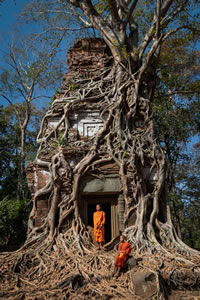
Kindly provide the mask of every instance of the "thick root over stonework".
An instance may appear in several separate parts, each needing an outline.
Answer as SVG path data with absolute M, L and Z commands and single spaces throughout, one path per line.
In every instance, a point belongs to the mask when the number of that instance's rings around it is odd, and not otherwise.
M 145 75 L 145 83 L 139 71 L 132 75 L 127 70 L 125 66 L 116 65 L 108 67 L 103 70 L 97 70 L 90 76 L 83 77 L 81 72 L 71 72 L 71 77 L 65 85 L 65 91 L 56 97 L 44 118 L 38 136 L 38 141 L 40 145 L 35 163 L 40 168 L 44 168 L 50 174 L 49 179 L 45 186 L 34 193 L 33 208 L 29 220 L 29 231 L 27 243 L 31 245 L 47 238 L 52 240 L 61 233 L 66 237 L 65 242 L 68 246 L 77 244 L 77 251 L 83 254 L 92 247 L 89 234 L 80 217 L 78 200 L 80 179 L 86 174 L 99 178 L 106 176 L 106 170 L 102 171 L 101 167 L 108 163 L 113 163 L 117 164 L 120 180 L 120 192 L 123 197 L 125 207 L 124 216 L 124 226 L 128 238 L 138 252 L 160 250 L 164 252 L 163 248 L 169 248 L 185 254 L 196 253 L 180 241 L 176 235 L 170 217 L 167 201 L 167 172 L 165 156 L 164 152 L 155 140 L 152 119 L 151 104 L 148 98 L 152 91 L 148 87 L 149 78 Z M 74 113 L 78 113 L 85 110 L 99 111 L 103 126 L 94 136 L 85 138 L 78 136 L 78 132 L 74 133 L 71 119 Z M 43 218 L 43 224 L 37 227 L 35 221 L 38 211 L 38 205 L 46 196 L 49 209 L 47 216 Z M 56 126 L 52 128 L 48 128 L 48 119 L 57 119 Z M 128 226 L 130 217 L 135 220 L 135 224 Z M 76 88 L 72 90 L 72 84 L 71 79 Z M 122 74 L 119 79 L 118 73 Z

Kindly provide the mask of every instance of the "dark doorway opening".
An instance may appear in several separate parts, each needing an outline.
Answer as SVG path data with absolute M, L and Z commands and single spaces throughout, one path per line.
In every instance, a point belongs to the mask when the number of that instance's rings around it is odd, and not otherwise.
M 118 194 L 110 193 L 111 194 L 105 193 L 98 193 L 100 194 L 94 193 L 84 193 L 86 194 L 81 194 L 79 197 L 79 209 L 80 215 L 82 219 L 86 226 L 89 226 L 90 228 L 91 233 L 93 234 L 92 227 L 93 229 L 93 214 L 96 210 L 96 204 L 100 204 L 102 209 L 105 213 L 106 215 L 105 230 L 105 243 L 109 242 L 113 239 L 118 236 L 119 232 L 118 207 Z
M 111 239 L 111 203 L 109 202 L 107 203 L 102 203 L 101 206 L 102 210 L 104 211 L 106 215 L 105 230 L 105 243 L 109 242 Z M 88 204 L 88 218 L 87 222 L 92 228 L 93 226 L 93 214 L 96 210 L 96 204 Z

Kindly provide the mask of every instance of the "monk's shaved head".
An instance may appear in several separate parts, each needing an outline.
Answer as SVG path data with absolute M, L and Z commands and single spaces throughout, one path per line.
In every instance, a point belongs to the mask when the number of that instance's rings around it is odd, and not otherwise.
M 125 241 L 125 236 L 124 235 L 120 235 L 120 240 L 121 242 Z
M 101 205 L 99 204 L 96 205 L 96 210 L 99 211 L 101 210 Z

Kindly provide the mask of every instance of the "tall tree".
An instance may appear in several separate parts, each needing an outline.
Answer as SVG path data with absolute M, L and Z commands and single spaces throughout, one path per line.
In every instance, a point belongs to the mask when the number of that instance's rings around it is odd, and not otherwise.
M 19 129 L 20 142 L 20 146 L 18 150 L 19 160 L 19 164 L 17 186 L 17 192 L 18 198 L 24 197 L 24 192 L 22 182 L 25 177 L 25 153 L 27 132 L 32 114 L 34 111 L 34 107 L 31 102 L 36 101 L 40 98 L 45 97 L 49 98 L 49 94 L 45 96 L 44 90 L 52 87 L 52 84 L 56 85 L 59 80 L 62 69 L 61 64 L 57 63 L 54 64 L 54 60 L 57 46 L 62 40 L 63 34 L 54 44 L 53 48 L 51 49 L 44 44 L 40 44 L 32 39 L 22 38 L 23 42 L 18 39 L 16 43 L 13 42 L 10 46 L 8 52 L 4 56 L 4 62 L 0 76 L 0 98 L 6 103 L 11 106 L 15 113 L 15 119 L 13 120 Z
M 25 176 L 19 179 L 23 190 L 23 197 L 17 197 L 17 187 L 19 178 L 18 175 L 20 171 L 20 130 L 15 112 L 12 105 L 8 105 L 7 107 L 0 106 L 0 217 L 1 215 L 0 228 L 1 233 L 0 242 L 0 251 L 5 250 L 11 250 L 18 249 L 24 242 L 26 238 L 28 216 L 32 206 L 30 192 L 29 192 Z M 39 128 L 39 124 L 45 111 L 36 109 L 33 104 L 32 107 L 30 120 L 26 131 L 25 148 L 25 164 L 27 164 L 30 160 L 34 158 L 37 149 L 36 138 Z M 17 107 L 22 117 L 25 114 L 23 104 L 19 105 Z
M 192 136 L 199 132 L 196 125 L 199 116 L 198 109 L 200 92 L 199 87 L 199 51 L 194 46 L 196 42 L 191 35 L 183 35 L 182 33 L 177 36 L 172 37 L 163 44 L 158 68 L 160 73 L 160 83 L 156 89 L 155 94 L 153 108 L 153 113 L 156 135 L 167 156 L 168 166 L 168 185 L 171 207 L 178 235 L 181 237 L 180 215 L 182 210 L 182 202 L 177 200 L 175 191 L 178 184 L 175 179 L 176 177 L 176 173 L 180 163 L 188 162 L 188 157 L 186 154 L 186 146 Z M 188 49 L 192 50 L 188 54 Z
M 162 1 L 151 1 L 147 3 L 140 1 L 80 1 L 72 0 L 55 3 L 55 10 L 51 4 L 50 9 L 45 6 L 35 6 L 35 10 L 39 16 L 44 15 L 49 17 L 57 12 L 65 15 L 72 14 L 89 27 L 94 27 L 100 34 L 110 48 L 114 62 L 113 71 L 105 78 L 112 81 L 114 75 L 114 88 L 111 83 L 108 95 L 111 104 L 107 107 L 108 119 L 104 125 L 104 132 L 100 131 L 95 138 L 95 143 L 84 158 L 78 164 L 74 170 L 74 184 L 71 198 L 74 202 L 74 217 L 77 223 L 81 222 L 76 202 L 78 190 L 77 184 L 82 174 L 101 156 L 105 159 L 112 159 L 119 165 L 125 208 L 124 224 L 129 238 L 138 250 L 159 248 L 166 244 L 186 251 L 190 251 L 181 241 L 176 234 L 172 225 L 167 200 L 167 166 L 164 152 L 154 138 L 154 133 L 151 104 L 158 81 L 157 69 L 162 45 L 170 36 L 184 30 L 185 34 L 191 31 L 195 34 L 198 29 L 194 25 L 195 13 L 191 17 L 187 10 L 190 4 L 186 1 L 179 3 L 170 0 Z M 55 228 L 56 206 L 52 205 L 48 219 L 50 230 L 50 236 L 54 236 Z M 154 172 L 156 179 L 151 189 L 145 182 L 151 178 Z M 136 221 L 134 226 L 127 227 L 128 220 L 134 213 Z M 129 184 L 127 176 L 129 170 L 133 170 L 134 175 Z M 100 143 L 104 145 L 105 157 L 101 152 L 100 148 L 95 147 Z M 52 182 L 52 187 L 57 193 L 56 176 Z M 142 28 L 139 27 L 145 19 L 149 20 Z M 57 195 L 53 194 L 52 203 L 56 202 Z M 142 13 L 145 4 L 149 8 L 145 10 L 146 16 Z M 60 216 L 60 223 L 67 212 L 63 210 L 63 216 Z M 144 177 L 144 169 L 148 169 L 148 174 Z M 67 130 L 61 138 L 66 139 Z M 40 150 L 45 139 L 41 139 Z M 81 92 L 81 85 L 75 88 Z M 105 107 L 104 99 L 101 105 Z M 132 190 L 127 186 L 132 185 Z M 49 136 L 45 140 L 45 144 L 48 140 Z
M 20 133 L 20 129 L 15 111 L 13 109 L 13 105 L 9 105 L 6 107 L 0 106 L 0 146 L 0 202 L 5 196 L 10 196 L 16 199 L 17 197 L 17 189 L 18 175 L 20 171 L 20 148 L 21 144 Z M 37 148 L 36 139 L 37 133 L 39 129 L 39 124 L 43 115 L 46 110 L 38 109 L 32 104 L 30 120 L 26 132 L 25 147 L 25 166 L 35 156 Z M 23 188 L 23 194 L 26 198 L 30 197 L 27 186 L 25 176 L 20 178 L 20 181 Z M 19 103 L 17 107 L 21 116 L 24 117 L 25 112 L 23 104 L 19 105 Z
M 183 163 L 179 164 L 178 169 L 176 173 L 176 196 L 178 201 L 182 208 L 180 216 L 180 220 L 182 225 L 181 228 L 183 240 L 189 245 L 194 248 L 200 250 L 199 228 L 200 222 L 199 224 L 200 216 L 199 218 L 200 196 L 199 186 L 200 182 L 200 158 L 199 149 L 198 145 L 195 145 L 190 153 L 190 157 L 187 162 L 185 160 Z

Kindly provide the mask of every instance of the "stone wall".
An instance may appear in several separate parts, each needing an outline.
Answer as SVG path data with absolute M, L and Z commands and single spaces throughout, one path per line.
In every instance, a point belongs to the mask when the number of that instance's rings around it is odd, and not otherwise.
M 73 47 L 68 50 L 67 55 L 68 64 L 69 68 L 68 72 L 64 75 L 63 80 L 61 87 L 61 93 L 59 94 L 62 98 L 64 96 L 70 85 L 74 85 L 73 86 L 75 90 L 75 83 L 74 72 L 81 73 L 81 77 L 92 77 L 101 70 L 102 70 L 109 66 L 113 62 L 110 50 L 103 40 L 99 38 L 89 38 L 87 39 L 80 39 Z
M 64 113 L 63 108 L 63 104 L 65 100 L 65 94 L 70 90 L 70 95 L 77 97 L 76 90 L 76 80 L 82 78 L 90 78 L 99 74 L 112 64 L 112 57 L 109 49 L 102 39 L 88 38 L 90 39 L 81 39 L 67 52 L 68 68 L 67 73 L 63 76 L 63 80 L 60 92 L 55 94 L 53 98 L 53 105 L 54 109 L 57 113 L 53 115 L 48 113 L 44 116 L 45 122 L 45 131 L 41 135 L 51 135 L 53 143 L 41 149 L 39 158 L 50 163 L 52 155 L 56 153 L 57 141 L 58 136 L 56 136 L 54 130 L 58 126 L 60 119 L 60 114 Z M 92 102 L 90 106 L 80 110 L 75 108 L 70 112 L 69 117 L 70 127 L 68 131 L 68 142 L 66 146 L 63 146 L 63 152 L 66 160 L 72 168 L 87 153 L 88 149 L 87 142 L 84 146 L 84 140 L 87 140 L 95 135 L 103 126 L 103 121 L 100 115 L 98 105 Z M 30 163 L 26 170 L 27 174 L 27 179 L 33 200 L 35 194 L 46 186 L 51 179 L 50 177 L 50 173 L 47 168 L 38 165 L 36 161 Z M 34 225 L 39 227 L 42 223 L 44 218 L 47 216 L 49 208 L 49 200 L 50 194 L 40 195 L 35 202 L 36 209 L 36 213 L 34 217 Z M 67 193 L 71 193 L 71 187 L 67 188 L 67 182 L 62 183 L 61 198 L 67 197 Z M 118 172 L 114 166 L 106 167 L 108 173 Z M 65 129 L 62 122 L 59 126 L 59 132 L 62 133 Z
M 47 164 L 51 163 L 51 158 L 58 152 L 59 139 L 59 135 L 62 135 L 66 128 L 63 117 L 68 103 L 72 107 L 66 116 L 68 124 L 66 143 L 62 147 L 62 152 L 68 165 L 72 168 L 87 154 L 90 146 L 90 141 L 102 127 L 108 116 L 108 113 L 100 114 L 99 100 L 98 95 L 99 87 L 95 87 L 95 93 L 89 91 L 87 96 L 84 94 L 84 80 L 89 78 L 89 82 L 91 85 L 90 78 L 101 78 L 102 72 L 106 73 L 113 62 L 111 54 L 109 49 L 102 39 L 80 39 L 67 53 L 69 67 L 68 72 L 64 75 L 60 93 L 54 94 L 54 100 L 51 106 L 51 110 L 46 113 L 43 120 L 44 127 L 38 139 L 41 144 L 38 159 L 47 162 Z M 27 180 L 33 198 L 38 191 L 42 191 L 51 179 L 49 169 L 40 165 L 35 161 L 27 167 Z M 47 216 L 49 208 L 49 200 L 50 194 L 45 195 L 41 194 L 35 203 L 36 213 L 34 220 L 36 226 L 40 225 L 45 216 Z M 103 165 L 97 165 L 94 172 L 101 176 L 120 173 L 113 161 L 109 164 Z M 134 169 L 127 169 L 128 197 L 132 197 L 136 188 L 133 184 Z M 61 183 L 61 201 L 68 197 L 67 193 L 72 190 L 70 177 Z M 150 174 L 150 168 L 146 168 L 144 176 L 147 181 L 149 180 L 149 192 L 151 189 L 151 184 L 156 178 L 156 170 L 152 170 Z M 122 198 L 118 207 L 120 230 L 123 230 L 124 208 L 124 202 Z M 128 225 L 133 225 L 136 219 L 134 213 L 129 217 Z M 80 90 L 76 91 L 76 85 L 78 81 L 83 82 Z M 42 143 L 43 136 L 50 136 L 48 143 Z M 108 186 L 114 186 L 115 182 L 110 179 Z M 104 91 L 106 94 L 107 85 L 105 85 Z M 100 149 L 99 153 L 103 152 L 106 149 Z M 121 192 L 121 186 L 119 188 L 119 195 Z M 75 104 L 77 99 L 80 104 Z M 105 98 L 104 94 L 99 97 Z M 89 175 L 96 176 L 97 174 L 91 174 Z M 88 101 L 83 101 L 86 97 Z M 120 179 L 118 185 L 120 186 Z

